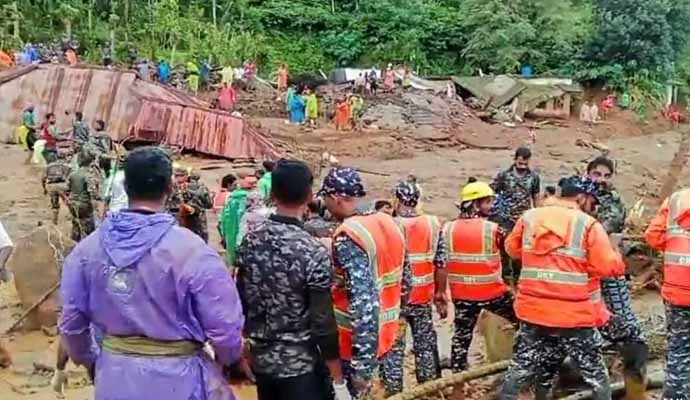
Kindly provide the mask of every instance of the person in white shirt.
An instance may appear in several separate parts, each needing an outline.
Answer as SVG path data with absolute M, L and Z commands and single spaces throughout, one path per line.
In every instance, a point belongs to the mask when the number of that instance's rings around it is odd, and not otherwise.
M 108 211 L 113 212 L 117 212 L 128 207 L 129 202 L 125 187 L 125 175 L 122 166 L 126 157 L 126 154 L 121 154 L 118 159 L 118 162 L 114 174 L 113 172 L 107 181 L 105 194 L 106 204 L 108 207 Z

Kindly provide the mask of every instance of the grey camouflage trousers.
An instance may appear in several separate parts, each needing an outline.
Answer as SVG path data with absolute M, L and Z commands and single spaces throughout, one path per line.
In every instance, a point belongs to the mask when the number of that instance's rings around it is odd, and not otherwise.
M 599 330 L 604 340 L 614 345 L 622 357 L 625 372 L 641 377 L 646 375 L 646 367 L 648 355 L 648 350 L 640 323 L 632 308 L 632 302 L 627 280 L 624 276 L 601 279 L 601 286 L 602 296 L 612 315 L 609 321 Z M 552 359 L 544 359 L 539 371 L 536 384 L 538 393 L 544 396 L 550 392 L 555 377 L 562 363 L 568 354 L 554 354 Z
M 684 307 L 667 304 L 666 308 L 667 328 L 667 348 L 666 371 L 666 380 L 664 385 L 663 400 L 690 400 L 690 307 Z
M 407 305 L 404 311 L 403 316 L 411 330 L 415 360 L 415 371 L 417 382 L 421 383 L 440 378 L 441 374 L 436 331 L 433 324 L 431 303 L 422 305 Z M 391 396 L 403 391 L 403 376 L 404 358 L 406 343 L 406 332 L 402 332 L 391 351 L 382 359 L 381 368 L 381 375 L 386 391 L 386 395 Z
M 481 311 L 486 310 L 498 315 L 512 322 L 516 322 L 516 319 L 513 307 L 513 297 L 510 292 L 506 292 L 503 296 L 486 301 L 454 300 L 455 315 L 454 324 L 454 333 L 452 339 L 451 360 L 451 364 L 453 372 L 461 372 L 467 368 L 467 360 L 468 352 L 473 336 L 474 329 Z
M 390 396 L 389 392 L 397 390 L 399 381 L 399 389 L 396 393 L 402 392 L 404 347 L 402 353 L 396 350 L 396 346 L 399 346 L 399 339 L 392 349 L 378 359 L 377 368 L 384 385 L 386 393 L 386 397 Z M 353 380 L 355 373 L 350 361 L 342 360 L 343 374 L 353 400 L 368 400 L 372 398 L 372 387 L 373 381 L 370 381 L 368 387 L 362 390 L 356 389 L 353 384 Z
M 538 373 L 545 360 L 560 358 L 553 355 L 567 354 L 571 357 L 580 371 L 584 380 L 593 390 L 592 400 L 611 400 L 611 394 L 608 373 L 601 349 L 603 340 L 598 330 L 594 328 L 550 328 L 522 322 L 516 338 L 514 355 L 504 379 L 499 396 L 499 400 L 510 400 L 517 399 L 522 386 L 533 379 Z

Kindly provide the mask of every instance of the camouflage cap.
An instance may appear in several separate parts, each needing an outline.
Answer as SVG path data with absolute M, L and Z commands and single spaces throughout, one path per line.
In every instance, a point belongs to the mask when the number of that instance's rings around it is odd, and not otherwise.
M 420 192 L 417 184 L 409 181 L 405 182 L 401 182 L 395 187 L 394 192 L 396 197 L 401 204 L 408 207 L 415 207 L 418 205 L 420 197 Z
M 573 193 L 578 193 L 590 195 L 598 198 L 601 193 L 601 185 L 590 178 L 586 176 L 573 175 L 573 176 L 562 178 L 557 185 L 561 188 L 561 191 L 565 191 Z
M 324 179 L 319 195 L 337 195 L 360 198 L 366 196 L 362 180 L 359 174 L 355 169 L 348 167 L 333 167 Z

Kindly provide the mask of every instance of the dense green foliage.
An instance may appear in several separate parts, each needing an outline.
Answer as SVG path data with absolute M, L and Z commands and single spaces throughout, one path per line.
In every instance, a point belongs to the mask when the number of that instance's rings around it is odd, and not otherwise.
M 207 57 L 215 63 L 240 63 L 242 59 L 257 58 L 264 74 L 284 61 L 295 71 L 327 69 L 337 65 L 380 65 L 389 62 L 410 64 L 423 74 L 466 73 L 516 73 L 527 63 L 539 74 L 571 74 L 585 81 L 604 81 L 617 88 L 624 88 L 632 82 L 662 82 L 672 78 L 683 78 L 688 68 L 688 38 L 690 34 L 690 0 L 296 0 L 17 0 L 11 3 L 7 0 L 0 10 L 0 44 L 8 47 L 21 41 L 48 42 L 69 34 L 79 41 L 81 54 L 93 62 L 100 61 L 102 50 L 113 37 L 118 60 L 123 61 L 129 48 L 136 48 L 141 56 L 172 59 L 176 63 Z

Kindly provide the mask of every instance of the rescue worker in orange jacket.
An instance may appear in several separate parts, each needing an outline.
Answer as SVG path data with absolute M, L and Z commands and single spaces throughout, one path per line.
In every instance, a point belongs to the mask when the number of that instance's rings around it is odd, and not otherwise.
M 442 246 L 447 246 L 443 253 L 447 254 L 446 266 L 452 299 L 455 308 L 454 333 L 452 340 L 451 365 L 454 372 L 459 372 L 466 369 L 468 350 L 471 343 L 474 329 L 480 313 L 484 309 L 503 317 L 512 322 L 516 321 L 513 309 L 513 297 L 502 277 L 502 267 L 500 251 L 502 240 L 502 232 L 497 224 L 488 220 L 492 207 L 494 190 L 486 183 L 470 178 L 468 183 L 461 191 L 461 201 L 458 205 L 459 215 L 456 219 L 445 224 L 442 233 L 443 241 Z
M 400 182 L 394 189 L 396 206 L 395 210 L 398 221 L 404 230 L 411 267 L 412 278 L 411 289 L 407 304 L 401 313 L 411 330 L 415 360 L 415 371 L 417 382 L 421 383 L 440 378 L 441 374 L 437 338 L 432 316 L 432 302 L 436 303 L 440 313 L 444 318 L 446 314 L 446 301 L 447 276 L 443 260 L 446 259 L 437 251 L 444 246 L 438 244 L 441 240 L 439 219 L 435 216 L 418 214 L 416 210 L 421 195 L 418 186 L 412 182 Z M 396 357 L 400 360 L 404 359 L 406 335 L 400 335 L 393 349 L 391 357 Z M 392 375 L 398 380 L 391 383 L 392 387 L 389 394 L 400 393 L 403 388 L 403 379 L 402 362 L 399 362 L 400 369 Z
M 664 252 L 664 279 L 661 292 L 666 304 L 667 341 L 666 378 L 664 387 L 663 400 L 690 400 L 690 236 L 690 189 L 685 189 L 674 193 L 664 202 L 645 233 L 645 238 L 649 245 Z
M 560 180 L 561 195 L 559 201 L 547 206 L 529 210 L 519 219 L 514 229 L 506 240 L 506 251 L 511 257 L 521 259 L 523 266 L 520 276 L 514 307 L 521 324 L 516 340 L 514 356 L 500 391 L 499 400 L 516 399 L 523 384 L 535 377 L 542 360 L 553 359 L 555 354 L 567 354 L 573 359 L 586 383 L 592 387 L 594 400 L 610 400 L 611 396 L 608 373 L 601 350 L 603 340 L 597 328 L 607 322 L 610 315 L 601 299 L 599 278 L 624 274 L 624 265 L 620 255 L 611 244 L 603 226 L 590 215 L 595 209 L 599 185 L 587 177 L 574 176 Z
M 358 200 L 366 194 L 359 174 L 352 168 L 338 167 L 331 169 L 325 178 L 320 192 L 331 215 L 343 223 L 335 230 L 332 251 L 335 278 L 335 285 L 332 292 L 336 319 L 338 326 L 340 355 L 343 362 L 343 371 L 354 399 L 361 398 L 367 395 L 370 390 L 375 371 L 380 366 L 384 384 L 389 394 L 399 380 L 394 374 L 402 371 L 402 358 L 392 357 L 391 352 L 401 330 L 401 309 L 405 304 L 410 291 L 411 272 L 402 229 L 391 216 L 383 213 L 356 214 Z

